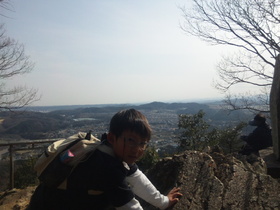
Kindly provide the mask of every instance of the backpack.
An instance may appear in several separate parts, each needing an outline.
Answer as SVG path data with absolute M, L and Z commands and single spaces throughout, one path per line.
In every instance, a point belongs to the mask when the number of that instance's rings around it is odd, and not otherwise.
M 76 134 L 65 139 L 60 140 L 56 141 L 49 145 L 42 155 L 39 157 L 34 166 L 34 168 L 41 183 L 48 187 L 53 188 L 66 189 L 67 182 L 67 178 L 71 173 L 76 166 L 81 162 L 85 161 L 94 150 L 100 145 L 101 141 L 92 135 L 91 132 L 86 133 L 80 132 Z

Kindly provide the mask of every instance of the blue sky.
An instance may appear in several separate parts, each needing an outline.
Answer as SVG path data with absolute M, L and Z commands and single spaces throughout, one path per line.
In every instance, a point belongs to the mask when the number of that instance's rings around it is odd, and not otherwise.
M 19 84 L 38 89 L 41 99 L 33 105 L 62 105 L 85 104 L 132 103 L 143 103 L 155 101 L 161 101 L 165 102 L 217 98 L 221 98 L 222 94 L 213 87 L 213 80 L 217 78 L 215 66 L 220 59 L 222 54 L 227 51 L 226 46 L 210 46 L 196 38 L 185 34 L 179 26 L 184 20 L 179 6 L 188 6 L 188 0 L 141 0 L 136 1 L 120 0 L 93 0 L 71 1 L 61 0 L 57 1 L 51 0 L 46 1 L 38 0 L 10 0 L 11 11 L 3 12 L 9 18 L 1 17 L 5 25 L 7 35 L 25 45 L 26 53 L 35 64 L 34 70 L 30 74 L 18 77 L 9 81 L 9 85 Z

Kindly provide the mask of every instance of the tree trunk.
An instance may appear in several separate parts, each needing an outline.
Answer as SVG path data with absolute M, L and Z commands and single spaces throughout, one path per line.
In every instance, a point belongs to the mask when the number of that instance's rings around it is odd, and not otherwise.
M 270 110 L 271 120 L 272 130 L 273 146 L 273 150 L 275 155 L 278 160 L 280 159 L 280 138 L 279 140 L 280 134 L 280 54 L 279 54 L 276 59 L 275 69 L 274 72 L 273 81 L 270 94 Z

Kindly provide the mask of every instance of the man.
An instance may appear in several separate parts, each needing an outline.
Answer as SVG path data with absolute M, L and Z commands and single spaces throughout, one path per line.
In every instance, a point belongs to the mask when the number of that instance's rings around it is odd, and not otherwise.
M 240 153 L 244 155 L 248 155 L 253 154 L 259 155 L 259 150 L 272 146 L 272 139 L 271 130 L 267 123 L 266 122 L 266 116 L 260 113 L 255 116 L 253 120 L 249 122 L 249 125 L 253 126 L 257 126 L 252 133 L 251 133 L 247 136 L 243 136 L 240 138 L 246 142 L 245 148 L 244 146 L 243 150 Z
M 138 168 L 135 162 L 143 155 L 147 147 L 151 137 L 151 129 L 147 119 L 143 114 L 133 108 L 116 113 L 111 120 L 109 131 L 107 137 L 98 148 L 76 167 L 68 178 L 66 190 L 46 187 L 43 183 L 38 186 L 32 197 L 30 204 L 30 209 L 51 210 L 85 210 L 94 209 L 99 210 L 113 208 L 119 210 L 139 210 L 143 209 L 135 196 L 135 194 L 160 209 L 165 209 L 177 203 L 181 194 L 178 188 L 173 188 L 166 197 L 161 194 Z

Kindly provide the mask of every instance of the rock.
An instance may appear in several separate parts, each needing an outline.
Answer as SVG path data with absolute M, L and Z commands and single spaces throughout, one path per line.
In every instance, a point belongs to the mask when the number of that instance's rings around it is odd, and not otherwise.
M 35 189 L 34 185 L 33 187 L 28 187 L 24 189 L 14 189 L 7 191 L 4 192 L 0 194 L 0 210 L 25 210 L 28 206 L 31 196 L 33 193 Z
M 274 178 L 280 178 L 280 161 L 278 160 L 277 160 L 276 156 L 273 151 L 273 149 L 274 148 L 270 147 L 259 151 L 260 157 L 265 161 L 267 168 L 267 174 L 271 175 Z
M 148 174 L 149 178 L 162 193 L 166 194 L 175 186 L 180 187 L 183 195 L 178 204 L 173 207 L 174 210 L 191 209 L 277 209 L 280 205 L 280 185 L 277 180 L 266 174 L 266 166 L 263 160 L 256 156 L 249 157 L 237 155 L 225 155 L 215 152 L 210 154 L 194 151 L 185 151 L 184 153 L 175 156 L 171 159 L 166 159 L 157 163 L 155 167 L 150 170 Z M 156 209 L 146 204 L 142 204 L 146 206 L 145 209 Z

